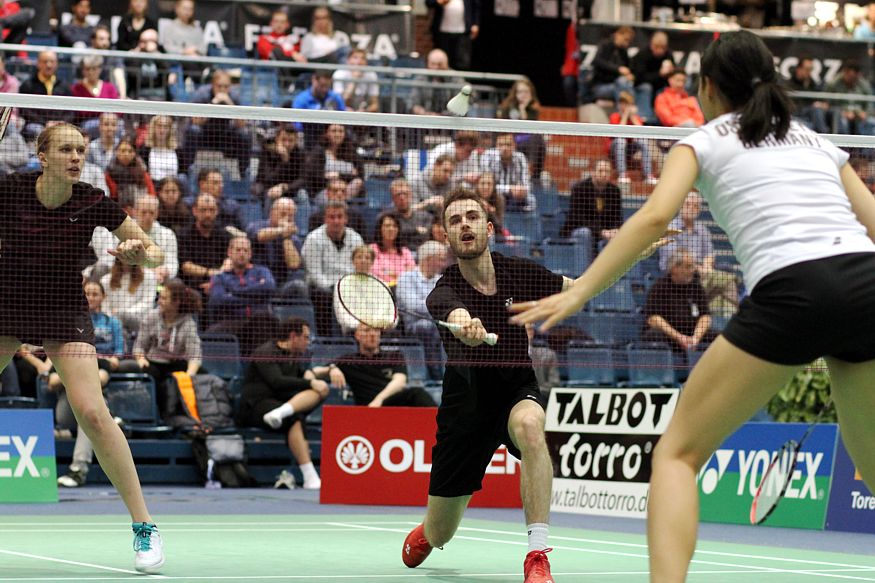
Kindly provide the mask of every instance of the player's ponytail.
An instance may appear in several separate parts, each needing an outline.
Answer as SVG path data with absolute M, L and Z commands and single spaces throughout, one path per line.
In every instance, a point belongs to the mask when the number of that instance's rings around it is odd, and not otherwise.
M 778 82 L 773 56 L 761 39 L 753 33 L 743 30 L 723 34 L 709 46 L 702 58 L 701 75 L 708 78 L 713 83 L 732 109 L 740 114 L 738 134 L 742 143 L 749 146 L 758 144 L 771 134 L 781 140 L 789 129 L 793 107 L 792 102 Z

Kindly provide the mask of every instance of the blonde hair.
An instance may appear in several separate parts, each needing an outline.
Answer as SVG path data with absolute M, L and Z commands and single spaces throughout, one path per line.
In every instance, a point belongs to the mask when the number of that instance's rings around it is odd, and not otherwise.
M 376 255 L 374 249 L 367 245 L 361 245 L 354 249 L 351 256 L 353 259 L 360 254 L 366 254 L 371 262 L 375 261 Z
M 62 122 L 46 128 L 39 134 L 36 144 L 36 152 L 39 153 L 45 152 L 49 147 L 55 135 L 64 129 L 69 128 L 74 130 L 87 140 L 88 138 L 86 132 L 74 125 L 66 122 Z
M 170 116 L 160 115 L 156 115 L 151 118 L 149 122 L 147 135 L 145 141 L 145 146 L 149 148 L 162 147 L 172 150 L 176 150 L 178 146 L 177 131 L 176 123 Z M 170 129 L 165 143 L 161 144 L 156 142 L 156 128 L 157 124 L 163 122 L 170 122 Z

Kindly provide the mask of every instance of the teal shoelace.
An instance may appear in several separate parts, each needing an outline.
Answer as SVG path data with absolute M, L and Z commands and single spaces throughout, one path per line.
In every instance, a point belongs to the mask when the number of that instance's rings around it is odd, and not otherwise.
M 147 523 L 135 523 L 132 525 L 135 536 L 133 544 L 134 550 L 138 552 L 143 551 L 149 551 L 151 548 L 151 535 L 155 526 Z

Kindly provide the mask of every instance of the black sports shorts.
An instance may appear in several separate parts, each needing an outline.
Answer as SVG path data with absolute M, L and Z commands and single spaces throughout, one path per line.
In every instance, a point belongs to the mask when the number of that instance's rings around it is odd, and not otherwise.
M 875 359 L 875 253 L 853 253 L 797 263 L 778 270 L 760 280 L 750 295 L 742 303 L 737 314 L 730 320 L 722 334 L 733 345 L 766 361 L 787 365 L 803 365 L 825 355 L 849 362 L 862 362 Z
M 442 401 L 437 414 L 437 441 L 432 450 L 432 465 L 430 477 L 429 494 L 434 496 L 454 497 L 472 494 L 482 488 L 482 479 L 496 449 L 501 444 L 506 445 L 509 453 L 519 459 L 521 454 L 513 444 L 507 429 L 510 411 L 518 402 L 529 399 L 545 407 L 533 370 L 529 368 L 520 368 L 514 371 L 519 380 L 513 384 L 519 388 L 508 388 L 507 383 L 495 382 L 495 368 L 462 368 L 473 377 L 467 380 L 457 368 L 449 367 L 445 373 Z
M 0 321 L 0 336 L 13 336 L 23 343 L 41 346 L 46 341 L 73 342 L 83 342 L 94 345 L 95 339 L 93 325 L 86 305 L 82 305 L 78 302 L 74 305 L 63 306 L 51 305 L 49 310 L 41 311 L 39 304 L 22 306 L 21 302 L 6 303 Z

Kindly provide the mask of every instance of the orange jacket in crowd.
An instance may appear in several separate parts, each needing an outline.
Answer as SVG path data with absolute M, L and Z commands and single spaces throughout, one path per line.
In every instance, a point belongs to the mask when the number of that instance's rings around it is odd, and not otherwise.
M 678 91 L 671 88 L 667 88 L 656 97 L 654 105 L 655 112 L 661 124 L 670 127 L 677 126 L 691 119 L 697 127 L 705 123 L 704 117 L 696 99 L 683 90 Z

